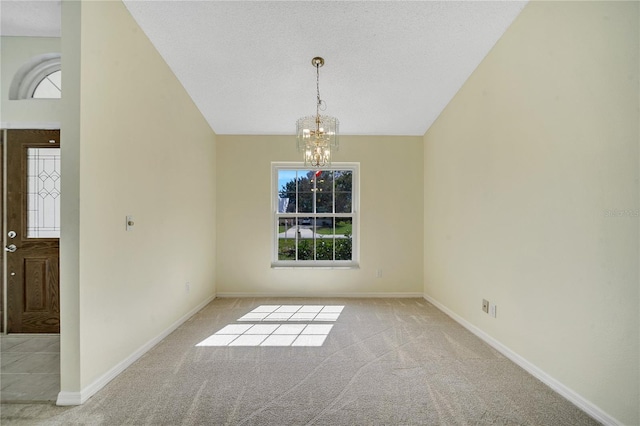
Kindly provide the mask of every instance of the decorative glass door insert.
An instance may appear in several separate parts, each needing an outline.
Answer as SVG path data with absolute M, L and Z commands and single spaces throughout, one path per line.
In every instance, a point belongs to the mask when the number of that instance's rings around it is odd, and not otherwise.
M 27 148 L 27 171 L 28 175 L 27 184 L 27 238 L 60 238 L 60 148 Z

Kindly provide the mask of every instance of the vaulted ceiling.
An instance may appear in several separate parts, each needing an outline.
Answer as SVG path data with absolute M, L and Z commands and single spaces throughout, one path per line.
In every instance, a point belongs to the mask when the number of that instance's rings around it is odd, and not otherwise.
M 322 56 L 326 63 L 320 70 L 320 93 L 327 106 L 325 113 L 339 117 L 342 134 L 381 135 L 423 135 L 527 3 L 518 1 L 156 1 L 124 0 L 124 4 L 179 79 L 215 132 L 219 134 L 294 134 L 296 118 L 315 113 L 316 93 L 316 71 L 310 60 L 315 56 Z M 36 2 L 2 0 L 2 35 L 34 35 L 57 36 L 50 23 L 37 16 L 48 16 L 57 22 L 59 35 L 59 1 Z

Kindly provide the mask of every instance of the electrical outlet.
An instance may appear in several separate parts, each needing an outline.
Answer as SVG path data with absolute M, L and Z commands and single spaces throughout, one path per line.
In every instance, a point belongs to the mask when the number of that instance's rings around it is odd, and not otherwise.
M 497 307 L 495 304 L 491 303 L 489 306 L 489 315 L 494 318 L 498 317 L 497 316 Z
M 382 269 L 377 269 L 376 274 L 376 278 L 381 278 L 382 276 Z
M 188 281 L 185 285 L 185 292 L 188 293 L 190 292 L 190 284 Z
M 489 301 L 485 299 L 483 299 L 482 304 L 482 309 L 485 313 L 489 313 Z

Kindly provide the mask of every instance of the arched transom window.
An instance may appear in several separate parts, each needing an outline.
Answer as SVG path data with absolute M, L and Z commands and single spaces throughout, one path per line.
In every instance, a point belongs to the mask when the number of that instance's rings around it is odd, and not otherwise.
M 61 99 L 61 57 L 59 53 L 49 53 L 36 56 L 32 58 L 17 71 L 12 81 L 9 93 L 9 100 L 30 99 Z

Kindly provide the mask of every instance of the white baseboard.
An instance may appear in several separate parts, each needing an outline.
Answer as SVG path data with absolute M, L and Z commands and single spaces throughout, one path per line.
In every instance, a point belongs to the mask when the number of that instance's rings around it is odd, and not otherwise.
M 56 401 L 56 405 L 61 406 L 71 406 L 80 405 L 84 402 L 81 397 L 82 392 L 72 392 L 60 391 Z
M 583 397 L 548 374 L 483 331 L 449 309 L 428 295 L 424 293 L 423 298 L 431 303 L 454 320 L 512 361 L 568 400 L 596 420 L 605 425 L 616 426 L 623 424 L 605 412 L 597 406 Z
M 289 292 L 270 292 L 266 293 L 242 292 L 221 292 L 217 293 L 217 298 L 247 298 L 251 297 L 258 298 L 273 298 L 277 297 L 298 298 L 423 298 L 423 293 L 415 292 L 366 292 L 336 293 L 327 293 L 323 292 L 315 293 Z
M 199 311 L 216 298 L 216 294 L 213 294 L 177 320 L 161 333 L 143 345 L 126 358 L 111 369 L 79 392 L 69 392 L 63 391 L 59 392 L 56 405 L 60 406 L 81 405 L 142 356 Z

